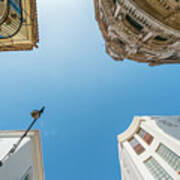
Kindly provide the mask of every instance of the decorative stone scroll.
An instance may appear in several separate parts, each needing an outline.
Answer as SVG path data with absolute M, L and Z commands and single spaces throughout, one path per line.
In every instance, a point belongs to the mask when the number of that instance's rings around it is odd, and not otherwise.
M 152 4 L 155 1 L 145 0 L 143 2 L 140 0 L 94 0 L 95 8 L 96 19 L 98 22 L 101 31 L 106 42 L 106 51 L 113 59 L 117 60 L 129 59 L 134 60 L 140 62 L 145 62 L 150 65 L 154 65 L 176 63 L 180 63 L 180 45 L 179 47 L 180 39 L 180 23 L 178 27 L 178 25 L 180 16 L 179 15 L 178 7 L 180 7 L 180 3 L 174 1 L 173 3 L 168 1 L 163 1 L 167 3 L 161 3 L 162 1 Z M 168 18 L 174 18 L 174 22 L 176 22 L 176 26 L 169 23 L 165 22 L 165 20 L 163 12 L 166 12 Z M 151 12 L 156 12 L 154 16 Z M 157 6 L 161 7 L 159 11 Z

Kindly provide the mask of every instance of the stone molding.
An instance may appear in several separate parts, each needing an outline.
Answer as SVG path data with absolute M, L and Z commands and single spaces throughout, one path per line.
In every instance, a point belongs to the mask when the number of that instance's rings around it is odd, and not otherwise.
M 97 20 L 101 31 L 104 38 L 106 42 L 106 51 L 112 58 L 116 60 L 131 59 L 140 62 L 146 62 L 150 65 L 155 65 L 171 63 L 180 63 L 180 57 L 179 53 L 180 49 L 179 42 L 180 44 L 180 31 L 176 30 L 160 21 L 146 12 L 142 9 L 138 7 L 134 0 L 118 0 L 114 1 L 104 0 L 94 0 L 96 20 Z M 135 21 L 136 25 L 143 29 L 139 31 L 128 22 L 127 15 L 130 21 Z M 167 4 L 165 7 L 168 8 Z

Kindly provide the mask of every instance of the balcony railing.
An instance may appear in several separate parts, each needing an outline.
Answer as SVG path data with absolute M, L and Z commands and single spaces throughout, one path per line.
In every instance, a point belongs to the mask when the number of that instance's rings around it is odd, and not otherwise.
M 0 17 L 0 39 L 7 39 L 12 37 L 18 33 L 21 28 L 22 22 L 23 22 L 22 11 L 22 7 L 21 0 L 1 0 L 0 4 L 0 8 L 2 8 L 3 12 Z

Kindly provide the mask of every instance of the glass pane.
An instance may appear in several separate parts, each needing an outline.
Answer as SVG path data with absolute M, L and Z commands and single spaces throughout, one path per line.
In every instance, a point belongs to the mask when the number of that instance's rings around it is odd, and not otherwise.
M 159 148 L 158 148 L 157 152 L 161 158 L 163 158 L 169 165 L 171 167 L 177 172 L 179 173 L 180 169 L 180 157 L 175 153 L 163 144 L 160 144 Z
M 131 139 L 129 142 L 130 144 L 138 155 L 142 153 L 142 151 L 143 153 L 145 149 L 144 148 L 135 138 Z
M 24 180 L 29 180 L 29 175 L 28 175 L 24 177 Z
M 141 128 L 137 134 L 146 142 L 146 143 L 150 145 L 153 140 L 153 136 L 152 136 L 144 130 L 142 129 Z
M 155 179 L 158 180 L 173 180 L 171 176 L 163 169 L 165 168 L 161 168 L 163 167 L 152 157 L 150 158 L 144 163 L 147 168 Z

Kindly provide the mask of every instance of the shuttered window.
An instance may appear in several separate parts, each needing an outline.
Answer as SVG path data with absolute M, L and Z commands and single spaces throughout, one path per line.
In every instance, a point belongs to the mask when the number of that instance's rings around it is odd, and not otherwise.
M 153 136 L 146 132 L 145 130 L 141 129 L 140 129 L 137 134 L 148 144 L 150 145 L 151 144 L 153 140 Z
M 167 162 L 169 166 L 175 170 L 179 175 L 180 173 L 180 156 L 179 156 L 174 152 L 168 148 L 168 147 L 163 144 L 160 144 L 160 145 L 157 150 L 158 155 Z
M 151 157 L 146 161 L 144 163 L 145 165 L 151 174 L 154 178 L 156 180 L 173 180 L 173 179 L 165 170 L 153 157 Z
M 134 138 L 133 138 L 129 140 L 129 142 L 131 146 L 135 151 L 138 155 L 144 152 L 145 150 L 143 146 Z

